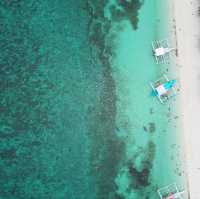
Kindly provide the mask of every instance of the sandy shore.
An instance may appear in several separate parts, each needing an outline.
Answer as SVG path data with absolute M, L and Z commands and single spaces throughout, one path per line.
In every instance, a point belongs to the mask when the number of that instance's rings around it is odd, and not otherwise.
M 173 25 L 176 41 L 177 49 L 176 63 L 177 75 L 180 80 L 181 90 L 180 94 L 182 122 L 183 136 L 185 144 L 187 176 L 188 176 L 188 186 L 187 188 L 191 199 L 200 199 L 200 149 L 199 151 L 200 145 L 200 15 L 198 15 L 198 9 L 200 2 L 197 0 L 169 0 L 170 6 L 172 11 L 172 15 Z

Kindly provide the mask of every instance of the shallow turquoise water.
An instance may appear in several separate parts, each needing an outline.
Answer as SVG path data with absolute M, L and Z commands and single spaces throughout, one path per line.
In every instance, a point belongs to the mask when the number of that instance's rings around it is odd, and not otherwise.
M 139 12 L 138 30 L 133 30 L 129 21 L 124 21 L 114 24 L 111 35 L 117 31 L 116 47 L 115 49 L 116 57 L 112 59 L 113 76 L 116 84 L 117 102 L 117 132 L 118 136 L 125 140 L 126 146 L 126 157 L 119 171 L 116 180 L 118 187 L 118 191 L 124 198 L 157 198 L 157 189 L 163 186 L 176 182 L 180 188 L 184 185 L 184 173 L 181 161 L 180 148 L 180 144 L 178 140 L 178 128 L 176 102 L 175 98 L 165 105 L 161 105 L 157 100 L 151 96 L 151 89 L 148 82 L 157 80 L 164 72 L 170 77 L 175 79 L 175 74 L 167 72 L 174 66 L 166 65 L 156 65 L 152 55 L 151 44 L 152 41 L 169 37 L 167 26 L 167 7 L 164 1 L 145 1 Z M 166 15 L 166 19 L 161 17 Z M 119 28 L 122 32 L 118 32 Z
M 25 1 L 9 1 L 5 0 L 0 2 L 0 40 L 1 44 L 0 57 L 0 111 L 0 199 L 7 199 L 69 199 L 89 199 L 146 198 L 151 193 L 150 198 L 154 197 L 156 188 L 176 178 L 176 174 L 172 173 L 173 168 L 172 153 L 167 152 L 172 143 L 168 138 L 174 131 L 168 130 L 173 126 L 166 123 L 166 116 L 169 107 L 161 107 L 156 100 L 151 98 L 148 82 L 156 77 L 162 72 L 154 63 L 151 53 L 150 41 L 158 36 L 165 36 L 166 31 L 162 28 L 163 32 L 157 30 L 162 21 L 158 21 L 156 11 L 159 6 L 155 1 L 144 1 L 143 6 L 138 0 L 126 1 L 97 1 L 75 1 L 69 0 L 53 1 L 49 0 Z M 166 164 L 161 162 L 161 155 L 166 152 Z M 157 177 L 163 170 L 167 171 L 161 177 Z

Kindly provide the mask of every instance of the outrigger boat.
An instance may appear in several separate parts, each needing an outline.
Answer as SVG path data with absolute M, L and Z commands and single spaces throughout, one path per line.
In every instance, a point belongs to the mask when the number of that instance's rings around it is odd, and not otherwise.
M 166 75 L 163 75 L 163 76 L 154 82 L 150 82 L 150 86 L 152 87 L 153 91 L 153 95 L 157 97 L 162 104 L 168 100 L 170 98 L 176 95 L 175 89 L 174 88 L 176 81 L 175 79 L 171 80 L 170 81 Z
M 174 48 L 170 48 L 168 42 L 168 40 L 160 40 L 158 41 L 153 41 L 152 43 L 152 47 L 153 51 L 156 61 L 157 64 L 169 63 L 169 53 L 174 50 L 175 50 Z
M 179 191 L 177 187 L 177 185 L 178 184 L 174 183 L 172 184 L 171 184 L 162 188 L 158 189 L 157 191 L 160 198 L 161 199 L 183 199 L 182 195 L 184 195 L 182 194 L 186 192 L 184 191 Z

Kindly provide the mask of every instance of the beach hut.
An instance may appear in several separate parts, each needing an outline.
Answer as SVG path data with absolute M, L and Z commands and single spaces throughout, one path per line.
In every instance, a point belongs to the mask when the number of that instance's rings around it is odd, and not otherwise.
M 172 48 L 170 48 L 168 42 L 168 40 L 159 40 L 161 41 L 156 40 L 158 41 L 153 41 L 152 43 L 152 47 L 155 59 L 156 59 L 156 63 L 158 64 L 163 63 L 169 63 L 169 56 L 170 52 L 171 52 L 176 49 Z
M 163 103 L 167 101 L 167 100 L 176 95 L 176 93 L 174 88 L 176 81 L 175 79 L 171 80 L 169 80 L 167 76 L 164 74 L 163 76 L 154 82 L 150 82 L 150 85 L 153 91 L 152 94 L 158 98 L 161 103 Z
M 175 183 L 168 185 L 157 190 L 158 196 L 159 194 L 160 199 L 183 199 L 183 197 L 182 196 L 185 191 L 179 191 L 177 187 L 177 184 Z

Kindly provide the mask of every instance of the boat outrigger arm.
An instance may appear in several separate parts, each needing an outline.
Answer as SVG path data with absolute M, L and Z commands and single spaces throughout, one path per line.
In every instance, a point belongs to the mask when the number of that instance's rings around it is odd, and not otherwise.
M 153 94 L 157 97 L 162 104 L 167 101 L 170 97 L 175 96 L 176 93 L 175 92 L 174 86 L 176 82 L 176 80 L 169 80 L 166 75 L 163 75 L 163 78 L 161 78 L 155 81 L 154 83 L 150 82 L 150 86 L 151 86 L 153 90 Z M 170 96 L 169 97 L 169 92 L 170 90 L 174 93 Z M 165 82 L 161 82 L 162 79 Z
M 157 64 L 163 63 L 167 63 L 169 58 L 169 55 L 171 51 L 175 50 L 175 48 L 170 48 L 167 40 L 159 40 L 161 41 L 156 41 L 152 42 L 152 47 L 153 51 L 156 61 Z

